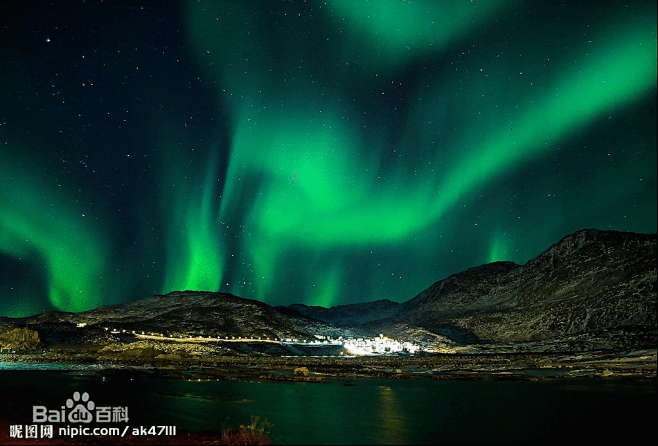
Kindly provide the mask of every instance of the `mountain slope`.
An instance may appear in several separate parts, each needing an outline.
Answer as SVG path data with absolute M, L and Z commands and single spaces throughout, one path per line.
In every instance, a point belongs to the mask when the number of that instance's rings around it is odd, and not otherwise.
M 348 325 L 356 325 L 389 318 L 397 314 L 399 304 L 385 299 L 372 302 L 365 302 L 353 304 L 341 305 L 326 308 L 319 306 L 309 306 L 302 304 L 294 304 L 284 307 L 276 307 L 283 313 L 287 315 L 308 318 L 330 324 L 335 324 L 343 326 Z
M 383 333 L 399 339 L 441 343 L 456 341 L 467 344 L 524 343 L 530 346 L 550 342 L 560 350 L 570 349 L 655 348 L 657 340 L 656 293 L 656 234 L 640 234 L 593 230 L 582 230 L 566 237 L 523 265 L 507 262 L 496 262 L 472 268 L 437 282 L 414 298 L 400 304 L 386 300 L 324 308 L 299 304 L 274 308 L 264 303 L 223 293 L 187 291 L 151 296 L 140 300 L 79 313 L 51 312 L 20 319 L 0 318 L 0 333 L 19 327 L 37 329 L 45 342 L 102 343 L 116 342 L 119 338 L 103 328 L 150 332 L 176 337 L 188 336 L 286 338 L 310 339 L 315 334 L 350 337 L 371 337 Z
M 262 302 L 242 298 L 226 293 L 195 291 L 182 291 L 161 295 L 155 295 L 136 301 L 110 306 L 106 306 L 80 313 L 52 312 L 21 319 L 22 323 L 39 327 L 40 332 L 44 332 L 46 338 L 55 336 L 60 332 L 72 331 L 66 329 L 82 324 L 89 330 L 99 330 L 105 327 L 121 330 L 152 332 L 175 337 L 200 336 L 223 337 L 251 337 L 276 338 L 283 337 L 310 338 L 309 334 L 291 322 L 277 310 Z
M 398 320 L 436 330 L 454 330 L 471 335 L 480 341 L 502 342 L 539 341 L 567 336 L 587 335 L 604 338 L 623 334 L 632 337 L 627 342 L 656 343 L 656 235 L 592 230 L 582 230 L 566 237 L 524 265 L 502 262 L 475 267 L 438 282 L 414 298 L 400 305 Z

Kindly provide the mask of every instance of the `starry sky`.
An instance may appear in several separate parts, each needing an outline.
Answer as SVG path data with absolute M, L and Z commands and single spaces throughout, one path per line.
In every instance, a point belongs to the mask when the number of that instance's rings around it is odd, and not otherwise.
M 326 306 L 383 299 L 404 302 L 442 278 L 485 263 L 503 260 L 524 263 L 566 235 L 585 228 L 656 233 L 656 6 L 654 1 L 579 2 L 488 0 L 317 0 L 81 1 L 41 2 L 0 2 L 0 315 L 23 316 L 47 310 L 81 311 L 181 289 L 221 291 L 278 305 L 297 303 Z

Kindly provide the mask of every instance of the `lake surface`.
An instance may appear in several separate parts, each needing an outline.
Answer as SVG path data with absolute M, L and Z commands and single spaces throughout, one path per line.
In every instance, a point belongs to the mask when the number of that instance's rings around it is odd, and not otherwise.
M 9 370 L 0 368 L 0 393 L 4 408 L 3 418 L 11 417 L 9 409 L 30 415 L 32 406 L 38 404 L 60 407 L 76 392 L 87 392 L 96 404 L 129 407 L 130 425 L 175 425 L 179 429 L 198 431 L 219 429 L 248 423 L 253 415 L 270 423 L 269 435 L 273 442 L 281 444 L 424 444 L 547 442 L 572 440 L 589 441 L 599 438 L 628 442 L 644 436 L 653 426 L 656 413 L 656 381 L 643 382 L 596 379 L 529 381 L 468 381 L 396 380 L 334 381 L 330 383 L 304 383 L 229 381 L 198 381 L 194 379 L 167 379 L 151 374 L 135 372 L 129 375 L 109 370 L 61 367 L 57 370 Z

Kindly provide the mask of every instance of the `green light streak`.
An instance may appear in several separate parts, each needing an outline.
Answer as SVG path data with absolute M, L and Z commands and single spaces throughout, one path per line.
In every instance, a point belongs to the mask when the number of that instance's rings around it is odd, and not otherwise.
M 147 256 L 164 246 L 165 262 L 161 286 L 163 293 L 184 289 L 218 290 L 224 286 L 239 294 L 247 290 L 263 301 L 284 290 L 302 294 L 285 298 L 329 306 L 341 299 L 341 284 L 364 289 L 363 298 L 404 298 L 392 289 L 397 282 L 421 288 L 420 280 L 437 279 L 429 266 L 412 270 L 419 264 L 445 265 L 455 259 L 510 260 L 509 255 L 529 258 L 535 248 L 568 226 L 597 224 L 619 228 L 620 215 L 656 226 L 644 209 L 655 209 L 655 196 L 645 192 L 655 186 L 655 157 L 646 159 L 646 146 L 656 143 L 632 125 L 613 142 L 598 140 L 592 131 L 619 116 L 656 89 L 656 23 L 653 3 L 601 7 L 594 16 L 580 6 L 554 19 L 556 30 L 537 28 L 537 37 L 504 30 L 493 22 L 514 23 L 523 8 L 533 21 L 542 15 L 535 7 L 511 8 L 517 1 L 341 0 L 294 2 L 205 0 L 183 3 L 191 52 L 199 67 L 199 88 L 215 88 L 218 110 L 212 120 L 222 123 L 221 147 L 199 147 L 193 131 L 171 135 L 174 126 L 153 125 L 161 139 L 153 151 L 161 155 L 160 209 L 134 225 L 145 239 Z M 3 122 L 3 149 L 0 159 L 0 251 L 43 272 L 44 279 L 29 284 L 32 291 L 47 283 L 49 299 L 58 310 L 81 311 L 103 304 L 135 285 L 142 246 L 137 240 L 111 240 L 106 216 L 89 211 L 78 187 L 55 184 L 52 166 L 34 166 L 39 160 L 11 158 L 4 152 L 27 153 L 39 145 L 4 136 L 8 128 L 20 128 L 21 135 L 33 134 L 32 124 L 13 118 Z M 559 199 L 549 203 L 543 190 L 555 187 L 555 179 L 536 167 L 550 158 L 574 164 L 573 139 L 592 138 L 596 144 L 623 147 L 609 165 L 593 159 L 592 171 L 558 191 Z M 18 288 L 10 297 L 14 317 L 41 310 L 35 297 Z M 505 197 L 491 197 L 498 207 L 493 211 L 479 195 L 522 194 L 523 222 L 511 216 L 513 204 Z M 39 98 L 15 95 L 21 106 L 59 114 L 63 102 L 53 109 L 39 89 Z M 153 100 L 175 102 L 174 120 L 188 104 L 175 91 Z M 539 223 L 543 225 L 543 240 L 519 244 Z M 72 127 L 66 144 L 95 135 Z M 121 268 L 134 277 L 110 288 Z M 135 198 L 144 214 L 152 212 L 150 198 Z M 497 186 L 527 174 L 527 185 Z M 163 218 L 164 240 L 159 240 L 159 225 L 139 224 Z M 67 104 L 90 104 L 87 92 Z M 137 257 L 113 266 L 117 255 Z M 575 175 L 576 167 L 558 169 L 564 176 Z M 623 181 L 607 181 L 623 169 Z M 227 166 L 217 164 L 226 149 Z M 491 30 L 499 34 L 486 41 L 483 36 Z M 545 187 L 532 176 L 536 173 L 545 180 Z M 587 25 L 572 20 L 592 17 Z M 45 157 L 57 164 L 57 152 Z M 131 249 L 116 248 L 133 241 Z
M 219 291 L 223 272 L 225 254 L 222 249 L 222 225 L 216 215 L 216 196 L 218 192 L 217 175 L 217 163 L 212 160 L 207 163 L 205 178 L 202 184 L 197 184 L 198 172 L 194 172 L 194 164 L 188 166 L 176 157 L 172 157 L 160 167 L 167 172 L 166 179 L 167 187 L 162 188 L 163 213 L 170 216 L 165 244 L 166 250 L 166 266 L 162 293 L 181 290 L 194 290 Z M 163 141 L 161 145 L 166 146 L 171 142 Z M 175 146 L 169 153 L 176 153 Z
M 304 219 L 315 216 L 333 215 L 357 204 L 367 196 L 369 185 L 363 179 L 364 163 L 349 150 L 353 148 L 350 133 L 334 118 L 335 114 L 326 109 L 321 113 L 302 104 L 290 106 L 293 112 L 274 117 L 268 116 L 238 127 L 232 145 L 230 165 L 227 184 L 235 184 L 249 172 L 259 172 L 264 178 L 256 197 L 254 214 L 260 226 L 268 228 L 273 235 L 293 229 Z M 229 189 L 222 204 L 222 217 L 231 206 L 233 195 Z
M 510 260 L 508 242 L 503 238 L 502 234 L 498 233 L 494 237 L 491 243 L 487 260 L 487 263 L 490 263 L 500 261 L 506 261 Z
M 458 205 L 471 201 L 480 189 L 517 168 L 537 161 L 557 144 L 583 131 L 615 108 L 625 106 L 649 93 L 656 85 L 656 26 L 651 17 L 601 27 L 594 38 L 602 41 L 596 46 L 583 45 L 576 51 L 577 65 L 565 64 L 561 71 L 551 69 L 526 98 L 500 96 L 501 89 L 523 94 L 507 78 L 473 79 L 461 93 L 463 100 L 456 115 L 440 99 L 442 89 L 461 92 L 461 71 L 446 75 L 441 84 L 422 85 L 414 98 L 421 98 L 411 105 L 410 122 L 396 150 L 432 140 L 443 142 L 437 149 L 421 146 L 425 165 L 410 156 L 384 166 L 382 153 L 392 148 L 375 140 L 367 141 L 360 127 L 387 125 L 369 121 L 343 104 L 350 102 L 339 89 L 326 96 L 318 94 L 321 87 L 287 61 L 276 63 L 268 50 L 269 38 L 246 6 L 237 13 L 246 20 L 226 20 L 228 3 L 218 2 L 204 6 L 212 11 L 189 5 L 190 39 L 205 73 L 217 80 L 217 92 L 227 109 L 232 130 L 230 158 L 218 217 L 225 220 L 236 209 L 249 209 L 244 220 L 249 235 L 242 238 L 242 252 L 253 267 L 258 298 L 265 300 L 269 290 L 276 286 L 277 264 L 293 249 L 305 250 L 309 259 L 321 259 L 326 250 L 401 245 L 426 231 L 445 226 Z M 455 6 L 425 2 L 368 3 L 336 0 L 337 20 L 349 15 L 354 29 L 361 26 L 368 37 L 354 47 L 371 55 L 380 53 L 382 62 L 396 60 L 390 67 L 440 48 L 478 20 L 503 5 L 503 1 L 475 11 L 466 3 Z M 495 62 L 487 59 L 463 64 L 462 70 L 473 73 Z M 447 134 L 441 125 L 451 119 L 461 123 L 459 132 Z M 280 43 L 292 53 L 304 46 L 291 38 Z M 494 244 L 489 258 L 501 257 L 505 250 Z M 327 280 L 327 296 L 333 296 L 333 280 Z M 483 116 L 476 121 L 472 117 L 479 106 Z M 482 95 L 500 99 L 481 102 Z M 393 20 L 406 14 L 414 20 Z M 311 267 L 299 266 L 313 275 Z M 424 125 L 429 119 L 436 124 Z
M 592 60 L 564 73 L 555 83 L 557 87 L 519 111 L 520 117 L 511 129 L 508 121 L 499 121 L 500 113 L 492 115 L 488 128 L 501 128 L 494 135 L 480 134 L 477 128 L 470 129 L 456 140 L 456 147 L 469 147 L 433 188 L 400 179 L 384 192 L 367 193 L 374 185 L 372 176 L 359 175 L 356 190 L 342 173 L 356 171 L 359 161 L 356 157 L 341 159 L 338 172 L 332 163 L 316 167 L 315 177 L 325 179 L 334 174 L 329 188 L 314 183 L 315 188 L 302 189 L 303 196 L 278 182 L 266 185 L 256 207 L 258 222 L 264 234 L 317 247 L 391 242 L 404 238 L 444 217 L 449 210 L 478 188 L 518 166 L 538 158 L 562 138 L 580 131 L 612 107 L 623 106 L 649 92 L 656 84 L 656 61 L 655 24 L 648 23 L 634 28 L 631 32 L 615 29 L 607 31 L 618 38 L 607 48 L 582 54 L 584 60 Z M 316 159 L 328 158 L 342 152 L 349 153 L 349 148 L 338 144 L 328 147 L 309 137 L 308 131 L 298 131 L 300 138 L 288 138 L 287 149 L 302 141 L 315 151 Z M 276 174 L 282 167 L 288 173 L 295 169 L 276 156 L 271 162 L 254 166 Z M 260 153 L 279 153 L 279 146 L 264 143 L 239 159 L 258 158 Z M 311 122 L 299 119 L 296 129 L 308 128 Z M 268 139 L 278 126 L 266 126 Z M 290 123 L 279 119 L 280 128 L 290 129 Z M 295 208 L 293 204 L 306 202 L 317 205 Z
M 106 259 L 109 251 L 103 236 L 98 227 L 97 217 L 91 215 L 77 206 L 72 205 L 75 201 L 37 168 L 32 161 L 25 165 L 31 165 L 29 173 L 21 167 L 22 163 L 5 156 L 0 161 L 0 251 L 25 262 L 43 262 L 46 270 L 50 301 L 57 309 L 65 311 L 81 311 L 95 308 L 104 302 L 103 276 L 106 266 Z M 33 308 L 20 308 L 13 312 L 26 316 Z
M 442 198 L 434 203 L 431 213 L 438 219 L 469 192 L 515 167 L 540 156 L 562 138 L 585 129 L 587 125 L 614 107 L 627 105 L 650 91 L 656 84 L 656 24 L 648 21 L 638 24 L 629 32 L 624 28 L 606 30 L 605 34 L 615 36 L 615 40 L 605 47 L 589 50 L 581 55 L 584 62 L 564 73 L 555 84 L 555 88 L 547 92 L 531 106 L 527 106 L 520 119 L 510 128 L 507 122 L 502 121 L 497 124 L 503 130 L 485 142 L 477 149 L 468 151 L 459 161 L 439 190 L 443 191 Z M 468 139 L 464 144 L 478 142 Z
M 310 297 L 307 305 L 321 306 L 327 308 L 333 306 L 336 301 L 339 294 L 340 285 L 342 280 L 342 274 L 340 266 L 334 265 L 323 275 L 319 276 L 320 283 L 313 286 L 314 291 L 310 293 Z
M 517 2 L 506 0 L 497 0 L 482 2 L 475 2 L 468 0 L 443 1 L 427 0 L 406 1 L 402 0 L 333 0 L 327 4 L 332 10 L 331 17 L 339 28 L 346 28 L 346 36 L 355 35 L 354 40 L 360 44 L 344 45 L 342 49 L 344 57 L 350 60 L 368 60 L 364 67 L 371 72 L 387 72 L 414 61 L 437 53 L 465 34 L 504 13 L 504 11 Z

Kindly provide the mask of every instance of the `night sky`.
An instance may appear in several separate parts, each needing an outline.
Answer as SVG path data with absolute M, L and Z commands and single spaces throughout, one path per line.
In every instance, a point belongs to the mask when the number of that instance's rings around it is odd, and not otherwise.
M 222 291 L 276 305 L 296 303 L 325 306 L 382 299 L 404 302 L 444 277 L 484 263 L 502 260 L 524 263 L 566 235 L 585 228 L 653 233 L 657 231 L 656 66 L 656 1 L 542 2 L 490 0 L 280 0 L 152 1 L 0 1 L 0 315 L 22 316 L 52 309 L 78 311 L 184 289 Z

